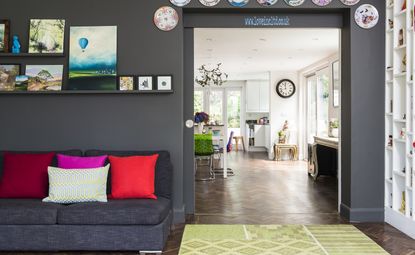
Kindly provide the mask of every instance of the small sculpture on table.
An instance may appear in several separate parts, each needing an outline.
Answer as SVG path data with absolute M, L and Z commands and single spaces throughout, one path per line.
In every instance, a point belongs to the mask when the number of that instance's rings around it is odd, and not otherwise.
M 18 36 L 14 35 L 13 37 L 12 52 L 12 53 L 17 54 L 21 53 L 20 52 L 21 45 L 19 40 Z

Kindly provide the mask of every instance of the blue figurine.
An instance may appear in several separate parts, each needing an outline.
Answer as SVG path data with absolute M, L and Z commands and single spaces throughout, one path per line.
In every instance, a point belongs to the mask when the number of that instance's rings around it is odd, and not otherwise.
M 20 53 L 20 51 L 21 45 L 19 41 L 19 37 L 15 35 L 14 34 L 13 38 L 12 53 L 16 54 Z

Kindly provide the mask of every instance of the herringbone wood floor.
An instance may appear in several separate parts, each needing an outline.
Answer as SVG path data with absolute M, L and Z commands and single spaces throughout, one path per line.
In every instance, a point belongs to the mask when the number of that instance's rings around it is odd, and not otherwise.
M 348 223 L 337 214 L 337 183 L 336 178 L 328 177 L 323 177 L 314 182 L 306 175 L 306 162 L 281 162 L 269 161 L 264 153 L 247 153 L 239 152 L 230 154 L 230 165 L 237 175 L 226 180 L 219 178 L 212 182 L 196 182 L 196 215 L 187 217 L 187 223 L 194 224 L 331 224 Z M 395 255 L 415 255 L 415 241 L 387 224 L 381 223 L 373 224 L 353 224 L 390 253 Z M 173 255 L 177 254 L 184 228 L 184 224 L 176 227 L 169 239 L 164 254 Z

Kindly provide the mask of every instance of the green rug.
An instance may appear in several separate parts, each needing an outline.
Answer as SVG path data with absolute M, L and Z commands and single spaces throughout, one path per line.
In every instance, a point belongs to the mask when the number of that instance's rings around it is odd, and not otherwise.
M 269 255 L 273 254 L 282 255 L 335 255 L 388 254 L 379 246 L 356 228 L 350 225 L 317 225 L 313 226 L 295 225 L 187 225 L 184 233 L 179 255 L 200 255 L 204 254 L 213 255 L 235 255 L 239 254 L 246 255 Z

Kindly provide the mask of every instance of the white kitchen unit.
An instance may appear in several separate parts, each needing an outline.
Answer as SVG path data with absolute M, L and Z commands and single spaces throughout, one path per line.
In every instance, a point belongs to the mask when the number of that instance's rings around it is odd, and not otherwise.
M 254 138 L 255 138 L 254 142 L 254 146 L 257 147 L 265 147 L 266 143 L 265 139 L 266 134 L 265 129 L 265 125 L 254 125 Z
M 269 103 L 270 105 L 269 99 L 270 95 L 269 88 L 269 80 L 259 80 L 255 81 L 251 80 L 246 82 L 246 112 L 268 113 L 270 108 Z

